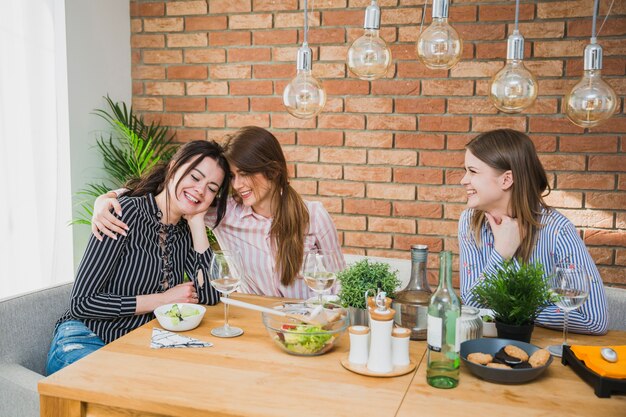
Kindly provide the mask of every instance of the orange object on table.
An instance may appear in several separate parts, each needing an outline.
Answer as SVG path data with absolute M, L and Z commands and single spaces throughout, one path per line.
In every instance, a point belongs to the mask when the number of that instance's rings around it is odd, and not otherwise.
M 574 345 L 570 347 L 572 351 L 579 360 L 583 361 L 587 367 L 601 376 L 605 377 L 622 379 L 626 378 L 626 345 L 616 346 L 608 346 L 617 352 L 618 360 L 617 362 L 613 363 L 606 361 L 601 355 L 601 349 L 606 346 L 592 346 Z

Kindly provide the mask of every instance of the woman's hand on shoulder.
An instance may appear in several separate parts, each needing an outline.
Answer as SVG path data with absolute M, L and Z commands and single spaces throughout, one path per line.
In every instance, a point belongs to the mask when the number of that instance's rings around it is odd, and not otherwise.
M 494 249 L 505 259 L 511 259 L 521 244 L 521 238 L 519 226 L 517 219 L 503 215 L 499 221 L 492 215 L 486 212 L 484 213 L 490 225 L 494 238 Z
M 97 239 L 102 241 L 103 237 L 101 233 L 113 239 L 117 239 L 116 234 L 126 235 L 126 231 L 129 227 L 111 212 L 112 208 L 119 217 L 122 213 L 121 205 L 114 195 L 114 192 L 110 192 L 100 196 L 95 200 L 93 213 L 91 223 L 92 232 Z

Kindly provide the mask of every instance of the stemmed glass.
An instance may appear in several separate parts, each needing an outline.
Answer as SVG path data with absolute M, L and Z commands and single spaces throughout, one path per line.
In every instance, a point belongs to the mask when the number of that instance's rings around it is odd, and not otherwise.
M 318 250 L 307 253 L 303 262 L 302 273 L 305 282 L 310 289 L 317 294 L 317 304 L 324 304 L 323 293 L 331 289 L 335 283 L 337 274 L 342 269 L 344 264 L 342 254 L 332 251 L 322 251 Z
M 239 253 L 226 250 L 215 251 L 210 264 L 209 275 L 210 284 L 226 298 L 233 292 L 239 288 L 243 271 L 242 261 Z M 239 328 L 230 326 L 228 322 L 228 304 L 224 303 L 224 326 L 212 329 L 211 334 L 217 337 L 229 338 L 238 336 L 243 334 L 243 330 Z
M 589 274 L 584 268 L 573 265 L 563 267 L 557 267 L 555 273 L 550 279 L 549 283 L 554 302 L 558 307 L 564 311 L 563 338 L 563 343 L 560 345 L 552 345 L 547 348 L 553 356 L 562 357 L 563 345 L 567 345 L 568 325 L 568 313 L 578 308 L 587 300 L 590 290 L 590 278 Z

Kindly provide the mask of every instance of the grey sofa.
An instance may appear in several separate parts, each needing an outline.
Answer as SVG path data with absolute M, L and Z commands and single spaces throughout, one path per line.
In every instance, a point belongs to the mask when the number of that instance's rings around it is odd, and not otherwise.
M 72 282 L 6 299 L 0 300 L 0 416 L 13 417 L 39 417 L 39 395 L 37 389 L 37 382 L 44 377 L 47 353 L 51 342 L 55 323 L 68 308 Z
M 622 289 L 614 287 L 605 287 L 607 299 L 609 316 L 608 325 L 608 330 L 626 330 L 626 289 Z

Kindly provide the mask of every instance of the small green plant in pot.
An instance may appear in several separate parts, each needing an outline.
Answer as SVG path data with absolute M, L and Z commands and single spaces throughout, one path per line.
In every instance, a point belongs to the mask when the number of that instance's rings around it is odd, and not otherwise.
M 540 263 L 526 264 L 518 264 L 512 261 L 507 261 L 494 273 L 485 275 L 484 280 L 477 284 L 472 291 L 472 299 L 482 305 L 493 310 L 498 333 L 498 337 L 524 341 L 529 343 L 534 326 L 534 322 L 539 313 L 551 303 L 551 295 L 548 281 L 544 276 L 544 269 Z
M 365 296 L 365 292 L 369 290 L 373 296 L 379 288 L 387 294 L 387 296 L 393 298 L 396 289 L 401 282 L 397 277 L 397 271 L 391 270 L 389 264 L 382 262 L 370 262 L 367 258 L 352 265 L 337 275 L 340 285 L 339 297 L 343 306 L 349 308 L 352 325 L 367 325 L 367 314 Z

